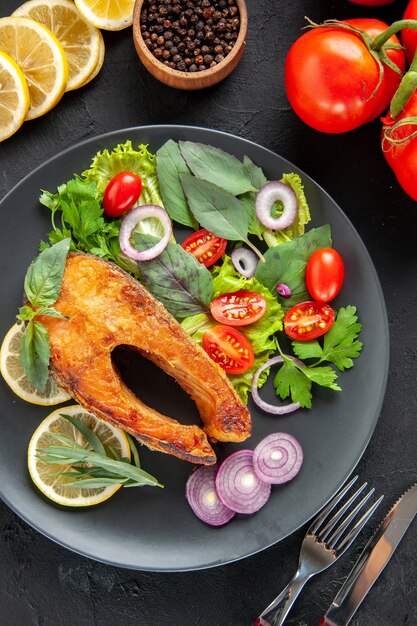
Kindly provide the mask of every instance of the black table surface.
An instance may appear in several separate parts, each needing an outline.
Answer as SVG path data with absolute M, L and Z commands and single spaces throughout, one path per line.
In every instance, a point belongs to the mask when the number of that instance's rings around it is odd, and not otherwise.
M 152 124 L 184 124 L 209 127 L 248 138 L 286 157 L 316 180 L 331 195 L 353 222 L 369 251 L 379 275 L 387 305 L 391 346 L 391 361 L 386 396 L 376 430 L 356 470 L 386 497 L 377 515 L 380 519 L 405 489 L 417 480 L 416 446 L 417 382 L 417 204 L 404 194 L 384 160 L 379 145 L 380 124 L 377 120 L 353 132 L 340 135 L 325 135 L 308 128 L 293 113 L 286 98 L 283 81 L 284 60 L 289 46 L 298 37 L 306 14 L 316 22 L 329 18 L 374 17 L 390 22 L 402 16 L 406 2 L 398 0 L 387 7 L 365 9 L 342 0 L 289 0 L 248 0 L 249 24 L 246 52 L 236 71 L 221 84 L 206 91 L 187 93 L 171 89 L 156 81 L 137 60 L 130 29 L 114 33 L 104 33 L 107 53 L 102 71 L 90 85 L 65 95 L 57 107 L 44 117 L 28 123 L 14 136 L 0 145 L 0 198 L 36 166 L 63 149 L 89 137 L 120 128 Z M 37 533 L 0 501 L 0 625 L 5 626 L 92 626 L 166 626 L 248 626 L 288 581 L 296 569 L 304 528 L 256 556 L 223 567 L 191 573 L 167 574 L 124 570 L 98 563 L 70 552 Z M 417 549 L 417 527 L 414 523 L 351 623 L 357 626 L 417 625 L 416 553 Z M 310 581 L 295 605 L 286 623 L 295 626 L 315 626 L 349 571 L 364 544 L 363 540 L 332 568 Z M 1 0 L 0 17 L 10 14 L 20 3 L 15 0 Z

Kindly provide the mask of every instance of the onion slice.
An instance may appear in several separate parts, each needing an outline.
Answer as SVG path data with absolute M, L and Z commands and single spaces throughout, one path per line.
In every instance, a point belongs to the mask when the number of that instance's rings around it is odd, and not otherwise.
M 137 261 L 143 261 L 152 259 L 159 255 L 166 247 L 172 235 L 172 226 L 171 221 L 167 213 L 163 208 L 156 205 L 143 205 L 134 208 L 127 213 L 122 222 L 119 234 L 119 242 L 122 252 L 129 257 Z M 133 231 L 139 222 L 148 218 L 155 218 L 161 221 L 164 231 L 163 237 L 153 246 L 147 250 L 139 251 L 132 246 L 130 240 Z
M 252 381 L 252 397 L 257 406 L 266 412 L 278 415 L 283 415 L 294 411 L 301 407 L 299 402 L 297 402 L 288 404 L 283 406 L 281 405 L 272 405 L 261 399 L 258 390 L 258 381 L 261 374 L 264 370 L 275 364 L 283 362 L 283 356 L 277 356 L 272 358 L 262 365 L 256 372 Z M 289 357 L 296 363 L 304 367 L 304 363 L 294 357 Z
M 191 474 L 186 483 L 186 498 L 195 515 L 205 522 L 213 526 L 220 526 L 226 524 L 235 516 L 235 512 L 226 507 L 218 497 L 215 486 L 215 478 L 217 470 L 217 466 L 206 466 L 199 468 Z
M 296 438 L 286 433 L 274 433 L 264 438 L 256 447 L 253 453 L 253 460 L 254 470 L 259 479 L 271 484 L 282 484 L 294 478 L 298 473 L 301 467 L 303 460 L 303 453 L 301 445 Z
M 237 272 L 249 279 L 253 277 L 255 273 L 258 261 L 258 259 L 254 252 L 246 248 L 242 247 L 237 248 L 232 252 L 231 257 L 232 262 Z
M 256 512 L 266 503 L 269 498 L 271 490 L 271 485 L 259 479 L 255 473 L 253 462 L 253 452 L 250 450 L 240 450 L 226 457 L 218 469 L 215 480 L 217 493 L 220 499 L 226 507 L 238 513 L 249 514 Z
M 257 194 L 255 204 L 256 210 L 256 214 L 260 222 L 267 228 L 271 230 L 281 230 L 287 228 L 292 225 L 297 215 L 298 209 L 298 203 L 296 195 L 292 188 L 288 185 L 278 181 L 270 181 L 260 189 Z M 271 216 L 271 211 L 274 204 L 279 199 L 283 204 L 283 212 L 279 217 L 275 218 Z

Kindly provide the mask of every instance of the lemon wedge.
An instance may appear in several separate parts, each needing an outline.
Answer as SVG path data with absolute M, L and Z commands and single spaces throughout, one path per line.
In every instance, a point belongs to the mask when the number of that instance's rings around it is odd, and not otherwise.
M 60 99 L 65 91 L 68 77 L 68 65 L 63 48 L 51 31 L 44 26 L 31 19 L 13 16 L 0 18 L 0 49 L 13 58 L 25 76 L 28 85 L 30 98 L 30 106 L 26 116 L 26 120 L 34 119 L 46 113 L 54 107 Z
M 135 0 L 74 0 L 77 7 L 85 19 L 98 28 L 106 30 L 119 30 L 131 26 L 133 21 L 133 12 Z
M 0 142 L 6 139 L 16 132 L 20 127 L 25 119 L 30 103 L 29 92 L 26 80 L 21 70 L 12 58 L 8 55 L 0 50 Z
M 56 36 L 62 46 L 68 62 L 68 81 L 65 91 L 71 91 L 83 85 L 95 69 L 99 61 L 100 49 L 100 34 L 98 29 L 84 19 L 71 0 L 29 0 L 14 11 L 13 16 L 26 17 L 34 20 L 46 27 Z
M 107 454 L 114 453 L 119 457 L 131 458 L 129 443 L 124 432 L 97 418 L 78 405 L 74 405 L 56 410 L 43 420 L 31 438 L 28 449 L 28 467 L 31 478 L 35 484 L 45 496 L 57 503 L 65 506 L 80 507 L 90 506 L 101 503 L 111 497 L 122 485 L 118 484 L 95 488 L 66 487 L 68 483 L 73 482 L 73 478 L 61 476 L 62 472 L 70 472 L 72 467 L 59 464 L 46 463 L 39 459 L 37 449 L 66 444 L 57 440 L 51 433 L 58 434 L 70 438 L 86 449 L 91 449 L 88 443 L 81 434 L 62 414 L 73 416 L 86 425 L 94 432 L 103 445 Z
M 40 391 L 31 384 L 27 378 L 23 369 L 19 356 L 19 352 L 24 330 L 23 324 L 20 325 L 16 324 L 8 331 L 3 341 L 0 351 L 0 371 L 5 381 L 16 395 L 22 399 L 33 404 L 48 406 L 59 404 L 67 401 L 71 398 L 66 392 L 59 388 L 55 381 L 50 377 L 47 382 L 44 392 Z

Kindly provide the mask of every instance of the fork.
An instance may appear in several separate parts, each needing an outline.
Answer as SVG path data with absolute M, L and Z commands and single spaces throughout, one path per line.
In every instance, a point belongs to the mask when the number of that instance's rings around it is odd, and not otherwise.
M 313 576 L 323 571 L 336 562 L 349 547 L 382 501 L 383 495 L 353 524 L 355 518 L 375 491 L 373 487 L 353 508 L 353 506 L 357 499 L 364 491 L 367 486 L 366 481 L 338 510 L 334 509 L 340 502 L 359 477 L 355 476 L 349 483 L 342 488 L 313 521 L 304 538 L 301 548 L 298 569 L 292 580 L 263 612 L 253 626 L 278 626 L 282 625 L 292 606 L 307 581 Z

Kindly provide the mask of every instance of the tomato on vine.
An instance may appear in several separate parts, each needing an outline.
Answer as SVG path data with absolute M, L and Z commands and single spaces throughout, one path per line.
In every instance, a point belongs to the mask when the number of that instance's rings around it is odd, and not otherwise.
M 394 35 L 384 42 L 383 36 L 376 38 L 389 28 L 386 24 L 376 19 L 358 18 L 341 22 L 330 20 L 321 25 L 312 25 L 312 29 L 303 34 L 290 48 L 285 65 L 285 85 L 288 99 L 294 111 L 306 124 L 319 131 L 331 133 L 342 133 L 356 128 L 374 119 L 386 110 L 394 93 L 397 89 L 405 68 L 405 52 L 399 48 L 399 39 Z

